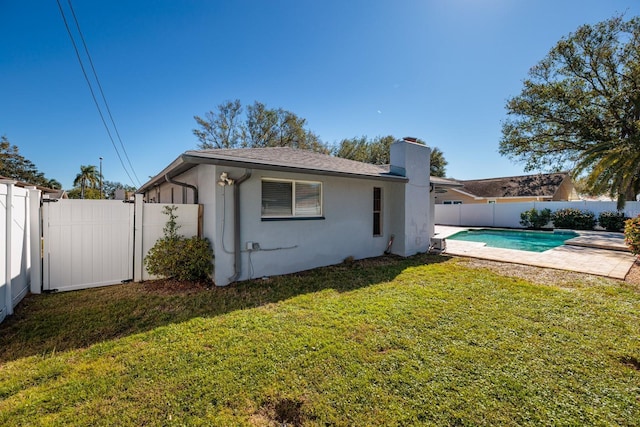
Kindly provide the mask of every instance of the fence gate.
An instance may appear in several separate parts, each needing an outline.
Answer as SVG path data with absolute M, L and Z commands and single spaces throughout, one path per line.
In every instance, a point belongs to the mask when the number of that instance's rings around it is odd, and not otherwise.
M 55 202 L 44 202 L 42 210 L 43 253 L 43 291 L 64 290 L 71 290 L 115 284 L 133 279 L 134 204 L 120 201 L 102 200 L 80 200 L 62 199 Z

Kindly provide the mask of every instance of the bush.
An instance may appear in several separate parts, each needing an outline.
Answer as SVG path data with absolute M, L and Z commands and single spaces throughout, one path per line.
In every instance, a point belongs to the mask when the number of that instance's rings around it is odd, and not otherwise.
M 636 217 L 629 219 L 625 221 L 624 233 L 625 237 L 625 242 L 630 249 L 633 254 L 636 255 L 640 254 L 640 215 Z
M 555 228 L 583 230 L 591 230 L 595 227 L 596 221 L 594 213 L 590 211 L 571 208 L 564 208 L 566 209 L 561 209 L 554 212 L 551 217 Z
M 144 261 L 148 272 L 153 275 L 180 280 L 193 281 L 209 279 L 212 269 L 213 252 L 208 239 L 195 236 L 188 238 L 178 235 L 176 230 L 180 227 L 175 221 L 177 217 L 174 213 L 176 206 L 165 206 L 162 212 L 168 215 L 169 219 L 163 230 L 165 235 L 158 240 L 149 252 Z
M 551 210 L 547 208 L 543 209 L 539 211 L 534 208 L 525 211 L 520 214 L 521 219 L 520 224 L 527 228 L 541 229 L 550 221 L 551 217 Z
M 604 228 L 608 231 L 621 231 L 625 226 L 625 221 L 630 219 L 624 215 L 624 212 L 614 211 L 606 211 L 600 213 L 598 218 L 598 222 L 600 226 Z

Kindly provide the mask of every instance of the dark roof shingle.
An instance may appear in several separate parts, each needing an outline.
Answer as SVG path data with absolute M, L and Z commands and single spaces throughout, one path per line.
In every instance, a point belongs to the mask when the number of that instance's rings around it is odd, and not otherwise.
M 485 179 L 460 181 L 464 184 L 462 190 L 473 195 L 486 198 L 501 197 L 553 197 L 561 184 L 568 174 L 566 173 L 552 173 L 548 174 L 543 174 L 508 177 Z
M 376 177 L 401 177 L 390 174 L 388 166 L 374 165 L 332 156 L 307 150 L 295 149 L 287 147 L 270 147 L 265 148 L 216 149 L 212 150 L 200 150 L 188 151 L 184 154 L 190 158 L 210 159 L 230 164 L 236 163 L 241 164 L 249 164 L 259 167 L 269 168 L 278 167 L 283 169 L 300 170 L 311 172 L 332 172 L 340 174 Z

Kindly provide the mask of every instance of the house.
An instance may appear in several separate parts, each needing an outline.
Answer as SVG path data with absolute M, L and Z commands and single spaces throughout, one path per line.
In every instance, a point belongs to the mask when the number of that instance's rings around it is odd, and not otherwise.
M 386 251 L 403 256 L 409 256 L 429 249 L 434 230 L 434 213 L 433 200 L 436 185 L 430 181 L 429 172 L 430 148 L 407 139 L 392 143 L 389 166 L 378 166 L 293 148 L 258 148 L 187 151 L 138 190 L 147 202 L 166 203 L 197 203 L 203 206 L 202 234 L 212 242 L 214 253 L 214 282 L 221 287 L 238 280 L 291 273 L 342 262 L 347 257 L 359 259 L 382 255 Z M 436 187 L 448 186 L 448 182 L 441 181 Z
M 6 180 L 13 181 L 15 186 L 22 188 L 29 188 L 34 187 L 41 191 L 42 195 L 46 198 L 55 199 L 67 199 L 68 196 L 65 190 L 59 189 L 54 189 L 42 186 L 31 184 L 27 182 L 20 181 L 14 180 L 11 178 L 0 176 L 0 180 Z
M 580 200 L 569 173 L 549 173 L 542 174 L 471 180 L 460 180 L 461 187 L 449 187 L 445 192 L 436 195 L 435 204 L 501 203 L 539 201 L 565 201 Z

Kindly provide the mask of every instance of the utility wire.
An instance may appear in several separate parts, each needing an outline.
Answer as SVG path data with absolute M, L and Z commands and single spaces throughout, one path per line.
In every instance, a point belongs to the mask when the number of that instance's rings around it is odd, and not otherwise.
M 109 117 L 113 126 L 113 128 L 118 139 L 123 152 L 129 166 L 133 174 L 137 181 L 139 187 L 141 184 L 135 171 L 127 153 L 123 142 L 121 138 L 111 112 L 96 71 L 90 54 L 74 10 L 71 1 L 72 0 L 68 0 L 68 4 L 81 40 L 92 71 L 97 84 Z
M 59 0 L 56 0 L 63 20 L 70 38 L 78 60 L 83 74 L 89 88 L 92 97 L 109 138 L 116 152 L 118 158 L 125 172 L 134 186 L 136 185 L 125 165 L 120 154 L 110 131 L 103 114 L 84 66 L 78 49 L 69 26 L 62 7 Z

